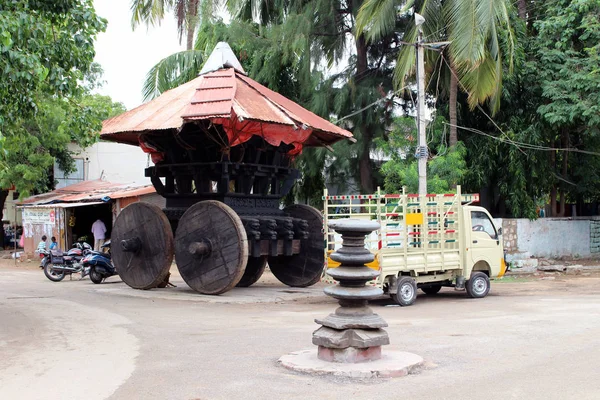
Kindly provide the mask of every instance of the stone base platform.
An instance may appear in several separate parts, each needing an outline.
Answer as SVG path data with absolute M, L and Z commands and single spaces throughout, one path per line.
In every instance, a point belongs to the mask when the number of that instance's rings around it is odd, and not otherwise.
M 383 350 L 382 358 L 378 360 L 356 363 L 340 363 L 323 361 L 317 357 L 317 349 L 305 350 L 294 352 L 283 356 L 277 361 L 285 368 L 298 372 L 315 375 L 330 375 L 362 379 L 373 378 L 389 378 L 406 376 L 415 370 L 423 364 L 423 358 L 415 354 L 411 353 L 394 350 L 387 347 Z

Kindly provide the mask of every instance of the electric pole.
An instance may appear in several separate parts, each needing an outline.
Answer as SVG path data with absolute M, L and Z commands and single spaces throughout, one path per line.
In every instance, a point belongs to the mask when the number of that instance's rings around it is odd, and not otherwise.
M 417 109 L 418 147 L 417 147 L 419 186 L 418 191 L 419 196 L 423 198 L 427 193 L 427 170 L 428 150 L 426 141 L 426 137 L 425 98 L 425 79 L 424 58 L 423 33 L 422 24 L 426 21 L 423 17 L 415 12 L 415 21 L 418 31 L 418 39 L 416 45 L 416 58 L 417 94 L 418 94 Z

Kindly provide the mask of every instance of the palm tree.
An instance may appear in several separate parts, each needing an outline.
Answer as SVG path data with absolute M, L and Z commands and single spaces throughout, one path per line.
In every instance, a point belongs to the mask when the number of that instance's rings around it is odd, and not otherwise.
M 210 6 L 214 3 L 210 1 L 203 2 L 200 0 L 132 0 L 131 6 L 132 14 L 132 27 L 134 28 L 143 23 L 147 25 L 154 25 L 159 24 L 164 18 L 166 13 L 173 12 L 177 19 L 177 23 L 180 43 L 185 32 L 186 35 L 186 46 L 187 50 L 193 49 L 194 33 L 199 23 L 200 5 Z
M 511 72 L 516 45 L 510 18 L 514 10 L 513 0 L 423 0 L 419 2 L 412 0 L 367 0 L 362 6 L 357 19 L 358 32 L 364 32 L 368 40 L 376 40 L 394 29 L 395 16 L 401 13 L 410 13 L 416 7 L 426 20 L 423 26 L 424 34 L 428 42 L 436 42 L 447 40 L 451 42 L 442 52 L 428 52 L 428 66 L 440 65 L 437 80 L 444 74 L 449 77 L 448 94 L 449 98 L 450 146 L 457 143 L 457 96 L 459 87 L 468 94 L 468 103 L 471 108 L 488 101 L 493 114 L 499 110 L 504 62 Z M 403 87 L 407 76 L 414 70 L 415 60 L 415 52 L 412 46 L 403 46 L 399 54 L 395 74 L 396 87 Z M 404 41 L 410 43 L 417 42 L 417 29 L 414 25 L 405 33 Z M 432 75 L 437 72 L 432 67 L 427 71 Z

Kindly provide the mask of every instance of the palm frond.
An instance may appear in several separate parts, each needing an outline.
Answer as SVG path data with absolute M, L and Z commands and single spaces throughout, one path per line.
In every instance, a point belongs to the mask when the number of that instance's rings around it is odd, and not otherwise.
M 498 88 L 498 81 L 501 81 L 501 60 L 498 69 L 498 62 L 487 53 L 477 67 L 459 68 L 458 72 L 460 77 L 460 81 L 468 95 L 468 102 L 471 109 L 475 108 L 478 104 L 482 104 L 489 98 L 495 94 Z
M 508 1 L 499 1 L 495 3 L 496 22 L 502 29 L 502 33 L 504 34 L 503 49 L 506 54 L 504 58 L 508 63 L 508 67 L 509 73 L 512 73 L 514 68 L 514 61 L 516 57 L 517 41 L 513 27 L 511 23 L 511 16 L 516 12 L 514 2 Z
M 157 97 L 165 91 L 176 87 L 195 78 L 199 72 L 204 61 L 204 52 L 197 50 L 189 50 L 173 54 L 163 59 L 150 70 L 147 75 L 142 90 L 144 101 L 148 101 Z
M 427 0 L 423 2 L 420 12 L 425 17 L 425 22 L 423 26 L 423 30 L 424 36 L 430 40 L 438 40 L 443 39 L 444 30 L 443 23 L 442 7 L 440 2 L 435 0 Z M 415 47 L 404 45 L 399 52 L 396 66 L 394 72 L 394 83 L 396 88 L 401 88 L 405 86 L 406 78 L 414 72 L 416 60 Z M 416 43 L 417 39 L 417 28 L 413 21 L 403 37 L 404 43 Z
M 416 55 L 414 46 L 404 45 L 399 52 L 396 66 L 394 72 L 394 87 L 401 88 L 405 86 L 407 77 L 415 71 Z M 413 24 L 405 35 L 405 41 L 409 43 L 414 43 L 417 38 L 417 30 L 415 25 Z
M 492 116 L 498 112 L 500 108 L 500 102 L 502 94 L 502 84 L 503 78 L 502 80 L 503 70 L 502 60 L 499 56 L 496 61 L 496 79 L 495 86 L 493 94 L 489 98 L 489 102 L 490 108 L 492 112 Z
M 414 5 L 414 0 L 409 0 L 405 2 L 398 0 L 366 0 L 360 8 L 356 20 L 356 33 L 357 37 L 364 33 L 368 41 L 373 42 L 393 32 L 396 26 L 396 19 L 398 15 L 406 11 Z
M 132 0 L 130 9 L 131 7 L 132 16 L 131 21 L 132 29 L 134 29 L 141 24 L 151 25 L 158 25 L 165 15 L 165 10 L 169 9 L 172 5 L 172 0 Z
M 447 8 L 448 21 L 451 45 L 450 52 L 455 63 L 460 64 L 469 64 L 475 67 L 484 60 L 486 53 L 486 42 L 490 29 L 490 25 L 496 22 L 494 10 L 494 2 L 504 0 L 456 0 L 448 3 Z

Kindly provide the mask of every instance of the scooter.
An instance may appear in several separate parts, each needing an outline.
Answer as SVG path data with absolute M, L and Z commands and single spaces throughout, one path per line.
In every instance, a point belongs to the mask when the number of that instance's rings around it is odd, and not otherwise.
M 86 255 L 82 261 L 84 268 L 89 268 L 89 273 L 90 279 L 93 283 L 98 284 L 102 283 L 103 280 L 109 277 L 117 274 L 116 269 L 112 263 L 110 252 L 110 239 L 101 247 L 106 251 L 102 252 L 97 252 L 93 251 Z
M 70 275 L 73 273 L 81 273 L 81 278 L 87 276 L 89 269 L 83 268 L 82 259 L 91 252 L 91 246 L 86 243 L 76 243 L 73 248 L 69 250 L 66 254 L 58 250 L 44 250 L 40 251 L 40 257 L 42 257 L 41 266 L 43 268 L 45 276 L 50 280 L 54 282 L 62 281 L 66 275 Z

